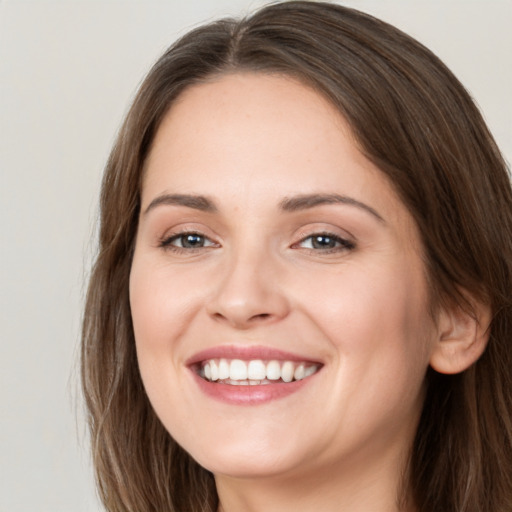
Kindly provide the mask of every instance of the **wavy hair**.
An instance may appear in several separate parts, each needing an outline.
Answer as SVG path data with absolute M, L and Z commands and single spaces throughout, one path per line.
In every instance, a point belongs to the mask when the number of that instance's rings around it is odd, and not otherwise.
M 470 296 L 492 308 L 489 344 L 483 356 L 469 369 L 457 375 L 444 375 L 428 370 L 426 400 L 408 466 L 408 485 L 418 512 L 511 512 L 512 506 L 512 192 L 507 167 L 477 108 L 461 84 L 437 57 L 419 43 L 392 26 L 353 9 L 322 2 L 292 1 L 270 5 L 241 20 L 223 19 L 193 30 L 170 47 L 152 68 L 140 88 L 122 126 L 106 166 L 100 200 L 99 249 L 90 280 L 84 313 L 81 361 L 83 391 L 87 405 L 95 471 L 102 500 L 109 512 L 214 512 L 219 504 L 212 475 L 196 463 L 168 434 L 156 416 L 145 393 L 138 370 L 128 295 L 128 283 L 140 205 L 141 179 L 144 163 L 162 118 L 184 88 L 226 73 L 240 71 L 276 73 L 296 78 L 327 98 L 349 123 L 362 151 L 388 178 L 414 218 L 421 234 L 434 305 L 449 302 L 467 310 L 470 306 L 465 297 Z

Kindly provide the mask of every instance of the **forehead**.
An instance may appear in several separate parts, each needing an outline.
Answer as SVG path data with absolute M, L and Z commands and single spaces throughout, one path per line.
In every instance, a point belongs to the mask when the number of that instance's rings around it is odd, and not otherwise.
M 193 85 L 186 89 L 170 108 L 157 132 L 146 164 L 143 185 L 143 203 L 148 203 L 154 195 L 164 193 L 192 193 L 239 198 L 242 205 L 247 205 L 249 199 L 257 197 L 262 205 L 266 199 L 277 203 L 285 196 L 315 192 L 349 194 L 357 199 L 364 198 L 385 209 L 387 203 L 394 207 L 398 199 L 387 179 L 361 152 L 348 124 L 339 112 L 321 95 L 311 88 L 289 77 L 256 73 L 235 73 L 221 76 L 204 83 Z
M 352 139 L 352 132 L 343 118 L 325 99 L 311 88 L 290 77 L 250 72 L 222 75 L 186 88 L 174 102 L 164 118 L 155 137 L 146 167 L 150 167 L 163 149 L 168 155 L 172 145 L 173 156 L 183 156 L 183 151 L 195 141 L 201 145 L 201 154 L 197 154 L 198 159 L 208 151 L 208 156 L 232 157 L 235 150 L 260 151 L 272 152 L 275 157 L 285 158 L 290 148 L 296 153 L 298 148 L 296 144 L 300 142 L 301 152 L 314 151 L 320 140 L 329 143 L 342 132 Z

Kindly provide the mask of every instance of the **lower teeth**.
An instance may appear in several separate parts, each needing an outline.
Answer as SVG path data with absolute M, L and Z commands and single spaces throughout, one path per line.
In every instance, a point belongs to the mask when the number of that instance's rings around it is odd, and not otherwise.
M 213 381 L 205 378 L 209 382 L 213 382 L 213 383 L 230 385 L 247 386 L 262 385 L 266 385 L 274 383 L 284 383 L 283 379 L 274 380 L 270 380 L 266 379 L 262 380 L 240 380 L 226 379 Z
M 220 384 L 235 385 L 249 386 L 256 385 L 263 385 L 270 384 L 273 382 L 271 381 L 266 379 L 262 380 L 238 380 L 228 379 L 224 379 L 222 380 L 212 381 Z

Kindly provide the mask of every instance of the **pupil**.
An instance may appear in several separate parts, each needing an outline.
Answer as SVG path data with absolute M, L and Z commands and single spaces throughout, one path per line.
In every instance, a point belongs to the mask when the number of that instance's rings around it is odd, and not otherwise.
M 189 248 L 193 247 L 202 246 L 203 241 L 203 237 L 200 235 L 190 234 L 183 237 L 182 242 L 183 247 L 187 247 Z
M 314 248 L 330 248 L 334 247 L 335 241 L 330 236 L 324 235 L 320 235 L 315 237 L 314 236 L 312 244 Z

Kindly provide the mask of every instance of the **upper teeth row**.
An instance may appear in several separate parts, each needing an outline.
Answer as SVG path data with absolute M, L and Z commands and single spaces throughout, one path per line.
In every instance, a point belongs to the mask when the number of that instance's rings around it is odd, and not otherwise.
M 310 376 L 318 370 L 319 366 L 312 363 L 273 360 L 266 362 L 259 360 L 255 360 L 245 361 L 238 359 L 229 360 L 225 359 L 213 359 L 204 362 L 201 371 L 201 375 L 207 379 L 213 381 L 228 379 L 240 381 L 245 380 L 254 380 L 261 381 L 266 379 L 275 381 L 281 379 L 285 382 L 290 382 L 293 380 L 300 380 Z

